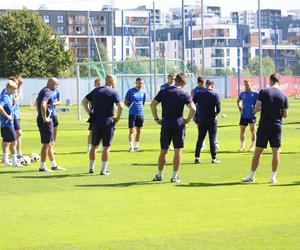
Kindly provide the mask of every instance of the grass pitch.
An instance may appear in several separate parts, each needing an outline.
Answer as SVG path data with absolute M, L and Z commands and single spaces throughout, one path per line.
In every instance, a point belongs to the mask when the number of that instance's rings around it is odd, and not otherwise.
M 169 164 L 164 172 L 164 183 L 151 183 L 157 169 L 156 164 L 159 151 L 159 127 L 151 120 L 146 120 L 140 145 L 141 153 L 128 153 L 128 137 L 127 120 L 122 120 L 117 126 L 109 166 L 112 176 L 87 175 L 88 165 L 86 150 L 87 122 L 77 122 L 75 108 L 68 113 L 59 113 L 60 124 L 56 147 L 57 162 L 68 169 L 63 172 L 49 173 L 37 173 L 38 163 L 19 169 L 0 166 L 0 249 L 299 249 L 300 237 L 300 152 L 299 148 L 300 130 L 300 102 L 290 99 L 289 118 L 284 121 L 283 132 L 283 144 L 281 162 L 277 185 L 268 184 L 271 171 L 271 152 L 269 148 L 263 155 L 257 175 L 257 182 L 253 184 L 241 184 L 240 179 L 248 174 L 252 155 L 247 152 L 238 154 L 239 138 L 238 115 L 235 100 L 222 100 L 222 114 L 227 114 L 226 118 L 219 118 L 218 139 L 220 146 L 218 157 L 223 163 L 216 165 L 211 164 L 209 152 L 201 153 L 203 164 L 194 165 L 194 150 L 197 133 L 195 124 L 188 125 L 182 166 L 179 175 L 184 182 L 177 184 L 169 183 L 172 170 Z M 35 120 L 35 112 L 23 107 L 22 125 L 24 134 L 23 139 L 23 153 L 40 152 L 40 142 Z M 100 155 L 98 153 L 97 173 L 100 169 Z M 172 162 L 173 152 L 170 150 L 168 163 Z M 146 108 L 147 118 L 151 118 L 148 104 Z M 247 146 L 249 146 L 250 134 L 247 130 Z

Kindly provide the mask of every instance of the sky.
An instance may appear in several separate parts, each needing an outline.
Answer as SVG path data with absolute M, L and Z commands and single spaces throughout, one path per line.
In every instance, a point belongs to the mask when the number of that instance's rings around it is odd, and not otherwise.
M 26 7 L 30 9 L 38 9 L 42 5 L 46 5 L 48 9 L 65 10 L 101 10 L 102 4 L 107 4 L 111 1 L 115 1 L 115 6 L 122 9 L 129 8 L 134 8 L 141 5 L 145 5 L 148 7 L 152 7 L 153 0 L 127 0 L 125 5 L 123 0 L 9 0 L 11 1 L 0 0 L 0 9 L 6 9 L 19 8 Z M 257 0 L 204 0 L 204 5 L 214 5 L 221 6 L 222 10 L 222 16 L 230 16 L 230 11 L 243 10 L 257 10 Z M 261 0 L 261 8 L 272 8 L 281 9 L 284 15 L 286 12 L 286 10 L 295 9 L 300 9 L 300 0 Z M 181 7 L 181 0 L 156 0 L 155 2 L 156 8 L 158 8 L 166 10 L 171 7 Z M 197 0 L 185 0 L 185 4 L 195 4 Z

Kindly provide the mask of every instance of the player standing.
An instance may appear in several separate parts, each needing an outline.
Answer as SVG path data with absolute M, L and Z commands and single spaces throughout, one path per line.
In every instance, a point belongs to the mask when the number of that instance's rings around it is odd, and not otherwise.
M 174 85 L 174 83 L 175 75 L 173 73 L 169 73 L 167 77 L 167 82 L 160 86 L 160 89 L 164 89 L 170 86 Z
M 237 104 L 239 111 L 241 114 L 240 121 L 239 126 L 240 124 L 240 141 L 241 143 L 239 151 L 241 152 L 245 150 L 245 131 L 248 124 L 249 124 L 250 128 L 251 136 L 251 144 L 248 151 L 249 151 L 253 152 L 255 147 L 256 135 L 255 127 L 256 121 L 256 117 L 254 113 L 254 110 L 258 95 L 258 93 L 254 91 L 252 91 L 251 84 L 248 80 L 245 80 L 244 83 L 245 91 L 241 92 L 237 100 Z M 239 105 L 242 100 L 242 106 Z
M 181 163 L 182 155 L 182 148 L 184 147 L 185 129 L 185 124 L 189 123 L 196 111 L 196 107 L 192 100 L 191 96 L 187 92 L 182 89 L 186 84 L 186 77 L 184 73 L 179 73 L 175 79 L 175 86 L 171 86 L 167 88 L 160 90 L 154 99 L 151 104 L 151 109 L 154 119 L 161 127 L 160 141 L 161 147 L 161 151 L 158 160 L 158 172 L 153 181 L 162 181 L 163 170 L 167 160 L 167 155 L 170 143 L 173 141 L 174 150 L 173 167 L 173 173 L 171 178 L 171 182 L 181 182 L 181 181 L 177 174 Z M 157 111 L 157 107 L 160 102 L 162 106 L 162 119 L 159 119 Z M 183 118 L 183 111 L 186 104 L 189 108 L 189 113 L 187 118 Z
M 141 132 L 144 122 L 144 106 L 146 99 L 146 94 L 142 89 L 143 84 L 143 80 L 141 78 L 137 78 L 135 83 L 135 87 L 128 90 L 125 97 L 125 104 L 129 109 L 128 125 L 129 129 L 129 138 L 130 152 L 137 152 L 140 140 Z M 135 127 L 136 131 L 135 141 L 133 143 L 134 135 L 134 129 Z
M 56 88 L 56 89 L 52 91 L 52 96 L 53 106 L 54 106 L 52 114 L 53 126 L 53 137 L 54 143 L 56 140 L 58 124 L 59 125 L 57 114 L 58 109 L 57 108 L 60 104 L 61 106 L 61 101 L 60 92 L 58 88 Z
M 273 157 L 272 162 L 272 175 L 269 181 L 273 184 L 277 183 L 277 171 L 279 166 L 280 156 L 281 139 L 282 129 L 282 118 L 286 118 L 288 114 L 288 101 L 287 97 L 282 90 L 279 89 L 280 83 L 280 78 L 278 74 L 274 73 L 269 78 L 269 83 L 270 87 L 260 91 L 258 97 L 255 107 L 255 113 L 261 111 L 261 113 L 257 135 L 256 146 L 252 160 L 251 168 L 250 173 L 247 177 L 242 179 L 243 182 L 255 182 L 255 172 L 259 165 L 260 157 L 269 142 L 272 152 Z
M 41 154 L 41 164 L 39 170 L 41 172 L 52 172 L 58 170 L 65 170 L 65 169 L 57 165 L 56 161 L 55 161 L 53 145 L 54 144 L 53 127 L 53 120 L 51 116 L 54 108 L 53 103 L 52 96 L 52 92 L 58 87 L 59 83 L 56 78 L 49 78 L 46 86 L 39 93 L 36 102 L 38 114 L 37 117 L 37 124 L 39 129 L 41 140 L 42 145 Z M 46 168 L 46 162 L 47 156 L 51 163 L 51 169 Z
M 93 107 L 93 111 L 92 134 L 92 145 L 89 156 L 90 160 L 89 169 L 89 173 L 94 173 L 94 164 L 96 157 L 96 150 L 102 140 L 103 149 L 102 152 L 102 167 L 99 175 L 110 175 L 110 173 L 107 169 L 110 151 L 110 147 L 112 143 L 115 127 L 116 123 L 120 120 L 123 108 L 123 104 L 118 93 L 114 88 L 116 84 L 116 80 L 114 76 L 109 73 L 106 77 L 106 81 L 105 86 L 101 86 L 96 88 L 87 95 L 82 102 L 85 110 L 89 115 L 91 114 L 90 105 Z M 114 103 L 118 107 L 116 116 L 114 116 Z

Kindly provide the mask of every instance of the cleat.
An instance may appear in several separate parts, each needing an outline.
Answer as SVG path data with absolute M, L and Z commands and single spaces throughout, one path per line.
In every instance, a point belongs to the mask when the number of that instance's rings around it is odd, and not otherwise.
M 51 167 L 51 170 L 55 171 L 60 170 L 64 170 L 62 171 L 66 170 L 66 169 L 57 165 L 56 167 Z
M 272 178 L 271 178 L 269 183 L 274 184 L 276 184 L 278 181 L 276 177 Z
M 111 173 L 108 171 L 102 172 L 104 171 L 100 171 L 100 175 L 105 175 L 109 176 Z
M 53 170 L 46 168 L 43 169 L 39 168 L 39 172 L 46 172 L 50 173 L 55 172 Z
M 129 152 L 134 152 L 134 149 L 130 147 Z
M 138 152 L 138 147 L 135 147 L 134 150 L 134 152 Z
M 178 183 L 182 182 L 180 178 L 178 177 L 174 178 L 172 178 L 171 177 L 170 182 L 174 183 Z
M 162 177 L 159 177 L 157 174 L 153 179 L 152 181 L 162 181 Z
M 7 161 L 9 162 L 5 162 L 4 161 L 3 166 L 12 166 L 12 165 L 11 161 Z
M 255 182 L 255 178 L 253 178 L 255 177 L 251 178 L 248 176 L 249 177 L 242 178 L 241 181 L 244 182 L 248 183 Z
M 18 154 L 17 157 L 17 159 L 22 159 L 23 157 L 23 155 L 22 154 Z
M 201 160 L 196 158 L 194 162 L 196 164 L 201 164 L 203 162 L 199 161 Z
M 216 159 L 212 159 L 212 164 L 218 164 L 222 162 L 218 159 L 216 158 L 215 158 Z
M 89 169 L 89 174 L 93 174 L 94 173 L 94 169 Z
M 247 150 L 250 152 L 254 152 L 255 148 L 254 146 L 252 147 L 251 147 Z
M 242 152 L 245 150 L 245 147 L 242 147 L 237 151 Z

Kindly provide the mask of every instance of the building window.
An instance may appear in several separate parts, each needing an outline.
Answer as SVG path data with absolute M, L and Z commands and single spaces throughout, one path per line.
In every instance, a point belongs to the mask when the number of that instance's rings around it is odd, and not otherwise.
M 230 59 L 227 59 L 226 64 L 227 67 L 230 67 Z
M 126 37 L 126 46 L 127 46 L 131 45 L 129 44 L 130 42 L 130 38 L 128 37 Z
M 77 25 L 75 29 L 77 34 L 81 34 L 82 32 L 82 27 L 78 26 Z
M 49 24 L 50 22 L 50 16 L 49 15 L 45 15 L 44 14 L 43 19 L 46 24 Z
M 58 26 L 57 29 L 57 33 L 61 34 L 64 33 L 64 27 L 62 26 Z
M 57 16 L 57 23 L 64 23 L 64 16 Z
M 226 56 L 229 57 L 230 57 L 230 49 L 226 49 Z
M 103 34 L 104 34 L 105 31 L 104 27 L 100 27 L 100 33 Z

